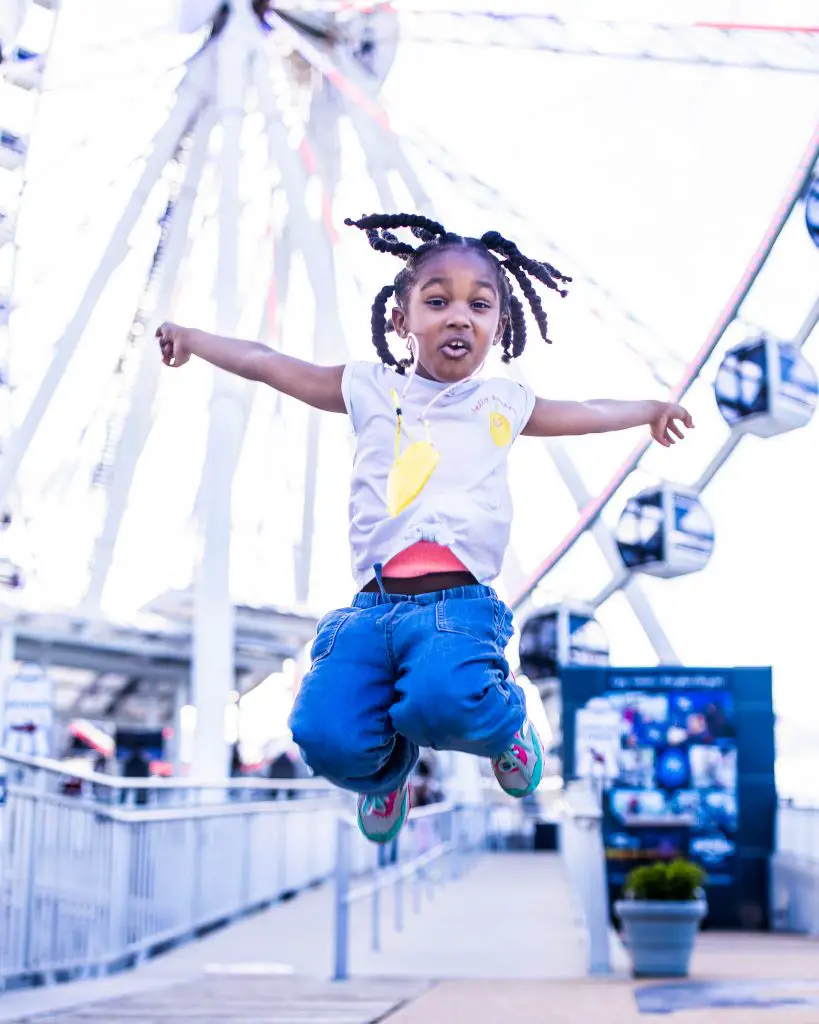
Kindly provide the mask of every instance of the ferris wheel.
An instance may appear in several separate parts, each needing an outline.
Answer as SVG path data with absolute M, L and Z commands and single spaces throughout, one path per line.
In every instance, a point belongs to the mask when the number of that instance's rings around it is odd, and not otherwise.
M 640 496 L 633 485 L 646 451 L 635 449 L 596 496 L 588 491 L 567 447 L 552 441 L 543 448 L 577 505 L 577 520 L 568 535 L 528 573 L 511 557 L 506 589 L 521 611 L 580 537 L 593 534 L 612 570 L 612 581 L 587 605 L 591 611 L 622 587 L 660 659 L 675 660 L 675 652 L 635 577 L 638 570 L 668 575 L 701 567 L 713 534 L 698 496 L 753 420 L 738 400 L 763 379 L 780 397 L 761 410 L 770 429 L 801 424 L 816 378 L 777 344 L 801 345 L 816 326 L 817 306 L 807 308 L 796 339 L 736 338 L 730 329 L 743 324 L 742 305 L 787 223 L 809 204 L 819 145 L 814 133 L 762 243 L 700 351 L 676 351 L 600 281 L 600 275 L 516 204 L 459 159 L 456 148 L 429 134 L 421 118 L 387 100 L 382 88 L 406 42 L 429 52 L 444 43 L 483 51 L 510 47 L 551 56 L 789 73 L 813 82 L 819 70 L 819 34 L 804 26 L 630 23 L 511 12 L 425 10 L 416 5 L 342 0 L 303 2 L 184 0 L 172 24 L 149 3 L 139 35 L 84 43 L 81 25 L 62 41 L 63 23 L 78 17 L 79 0 L 0 0 L 1 98 L 15 98 L 10 124 L 0 115 L 0 318 L 3 413 L 0 500 L 7 544 L 0 570 L 11 600 L 46 601 L 49 551 L 61 548 L 63 601 L 89 617 L 106 610 L 106 589 L 127 540 L 136 489 L 155 488 L 150 511 L 157 536 L 162 534 L 163 489 L 186 477 L 189 530 L 164 557 L 195 585 L 197 691 L 216 692 L 230 675 L 236 559 L 259 569 L 255 600 L 286 579 L 277 600 L 299 606 L 317 602 L 324 576 L 345 563 L 341 517 L 317 540 L 339 498 L 348 441 L 342 429 L 258 395 L 240 381 L 203 371 L 185 386 L 164 380 L 150 339 L 158 322 L 168 317 L 207 319 L 223 334 L 244 333 L 331 363 L 367 351 L 344 325 L 370 296 L 370 282 L 385 271 L 349 248 L 337 231 L 343 212 L 371 206 L 437 214 L 449 200 L 517 224 L 545 257 L 568 265 L 583 309 L 661 393 L 682 396 L 727 337 L 746 346 L 725 362 L 723 406 L 732 408 L 737 430 L 696 484 L 684 492 L 665 483 Z M 47 192 L 71 167 L 72 154 L 95 146 L 100 171 L 98 206 L 109 214 L 104 234 L 95 227 L 95 209 L 52 211 L 70 243 L 50 259 L 32 254 Z M 39 115 L 46 106 L 54 123 L 72 91 L 95 111 L 109 99 L 116 107 L 126 170 L 105 179 L 110 148 L 90 119 L 37 160 Z M 51 337 L 32 337 L 33 308 L 47 300 L 56 277 L 70 280 L 71 299 L 38 322 L 59 326 Z M 615 537 L 600 516 L 630 494 L 623 535 Z M 66 539 L 54 525 L 70 506 L 85 540 Z M 90 273 L 72 272 L 72 245 L 94 252 Z M 119 98 L 123 77 L 147 100 L 132 112 Z M 684 566 L 667 545 L 674 534 L 678 553 L 698 535 L 701 551 Z M 107 62 L 98 80 L 79 71 L 89 60 L 104 49 Z M 45 457 L 60 433 L 75 439 L 56 461 Z M 792 412 L 782 395 L 789 388 L 803 397 L 802 414 Z M 148 124 L 154 136 L 134 152 L 134 139 Z M 166 453 L 175 444 L 187 454 L 176 466 Z M 165 470 L 152 479 L 151 460 L 165 458 Z M 204 744 L 218 744 L 218 715 Z M 70 51 L 58 73 L 51 61 Z M 140 553 L 129 555 L 136 577 Z

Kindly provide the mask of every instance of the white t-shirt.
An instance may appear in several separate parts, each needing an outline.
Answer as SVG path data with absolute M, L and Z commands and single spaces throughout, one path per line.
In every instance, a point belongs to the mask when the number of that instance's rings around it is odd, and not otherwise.
M 342 394 L 357 440 L 350 494 L 350 537 L 353 571 L 358 588 L 372 580 L 375 564 L 384 564 L 417 541 L 430 541 L 449 547 L 475 577 L 486 585 L 499 575 L 510 534 L 512 508 L 506 461 L 513 442 L 530 419 L 536 397 L 527 385 L 501 378 L 471 379 L 453 386 L 415 376 L 401 403 L 405 427 L 415 440 L 425 438 L 420 416 L 441 391 L 447 392 L 429 408 L 430 437 L 441 458 L 423 490 L 400 514 L 392 518 L 386 509 L 387 479 L 395 458 L 396 410 L 391 391 L 403 392 L 408 380 L 383 364 L 367 362 L 348 362 L 342 377 Z M 401 450 L 410 443 L 404 435 Z

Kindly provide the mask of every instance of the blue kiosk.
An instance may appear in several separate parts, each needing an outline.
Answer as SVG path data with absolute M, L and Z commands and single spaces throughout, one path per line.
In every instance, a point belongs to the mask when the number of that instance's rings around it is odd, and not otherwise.
M 732 929 L 768 929 L 768 862 L 773 849 L 776 796 L 774 776 L 774 717 L 772 703 L 772 674 L 770 668 L 692 668 L 680 667 L 632 668 L 606 667 L 565 667 L 560 672 L 563 736 L 563 768 L 566 781 L 591 774 L 599 780 L 603 795 L 603 827 L 610 900 L 619 899 L 627 872 L 639 864 L 683 856 L 702 866 L 708 874 L 708 927 Z

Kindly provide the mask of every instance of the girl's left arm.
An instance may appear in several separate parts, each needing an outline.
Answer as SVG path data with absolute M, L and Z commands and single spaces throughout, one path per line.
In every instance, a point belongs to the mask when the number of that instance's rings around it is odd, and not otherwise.
M 678 423 L 690 429 L 694 426 L 691 416 L 685 408 L 675 403 L 652 400 L 638 401 L 594 400 L 581 402 L 567 401 L 554 401 L 536 397 L 534 409 L 521 434 L 531 436 L 563 436 L 616 431 L 644 425 L 650 427 L 651 436 L 659 443 L 667 447 L 675 443 L 674 437 L 684 438 Z

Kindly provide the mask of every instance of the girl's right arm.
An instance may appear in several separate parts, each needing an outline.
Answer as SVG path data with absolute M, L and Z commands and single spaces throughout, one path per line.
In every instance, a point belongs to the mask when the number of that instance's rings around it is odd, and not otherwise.
M 159 327 L 156 332 L 165 365 L 176 367 L 183 365 L 194 355 L 222 369 L 247 379 L 262 382 L 281 392 L 323 411 L 345 413 L 346 409 L 342 395 L 341 385 L 344 366 L 321 366 L 285 355 L 257 342 L 224 337 L 166 322 Z

